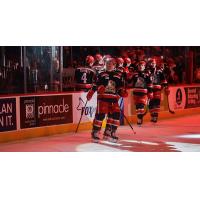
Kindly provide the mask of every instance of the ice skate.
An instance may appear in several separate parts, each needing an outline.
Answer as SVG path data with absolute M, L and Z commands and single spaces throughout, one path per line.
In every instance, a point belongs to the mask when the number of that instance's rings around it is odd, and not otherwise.
M 109 139 L 111 136 L 111 130 L 109 129 L 105 129 L 103 136 L 103 140 L 109 140 Z
M 143 122 L 143 119 L 138 118 L 137 123 L 138 126 L 141 127 Z
M 157 117 L 155 116 L 151 118 L 151 122 L 153 123 L 157 123 Z
M 117 143 L 118 139 L 118 137 L 117 137 L 115 132 L 111 132 L 111 135 L 109 139 L 110 139 L 110 142 Z
M 97 143 L 99 142 L 100 138 L 98 136 L 98 132 L 94 131 L 91 133 L 92 138 L 92 142 Z

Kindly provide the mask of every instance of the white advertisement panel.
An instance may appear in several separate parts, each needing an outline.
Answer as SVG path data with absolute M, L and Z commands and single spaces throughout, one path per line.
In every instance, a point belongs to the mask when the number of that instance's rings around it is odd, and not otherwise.
M 170 87 L 169 102 L 169 106 L 171 110 L 180 110 L 185 109 L 186 103 L 186 95 L 184 87 Z
M 91 121 L 92 122 L 95 116 L 96 109 L 97 105 L 97 93 L 95 92 L 91 100 L 87 102 L 85 109 L 84 108 L 85 105 L 87 100 L 86 101 L 86 97 L 87 93 L 86 92 L 83 92 L 79 93 L 74 93 L 73 96 L 73 117 L 74 115 L 73 123 L 78 123 L 82 113 L 83 115 L 81 122 L 87 122 Z

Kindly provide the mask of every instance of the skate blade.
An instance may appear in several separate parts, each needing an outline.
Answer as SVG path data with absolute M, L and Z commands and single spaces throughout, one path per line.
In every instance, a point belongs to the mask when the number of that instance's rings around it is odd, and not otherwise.
M 95 143 L 99 143 L 99 140 L 97 139 L 92 139 L 92 142 Z
M 103 136 L 102 140 L 108 141 L 107 140 L 110 138 L 107 136 Z
M 112 143 L 117 143 L 118 141 L 118 139 L 109 138 L 109 140 L 108 141 Z

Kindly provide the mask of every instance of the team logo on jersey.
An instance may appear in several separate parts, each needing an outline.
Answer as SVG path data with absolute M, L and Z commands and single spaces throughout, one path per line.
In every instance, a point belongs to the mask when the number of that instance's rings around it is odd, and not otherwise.
M 135 87 L 139 87 L 144 88 L 145 87 L 145 83 L 144 78 L 140 77 L 139 76 L 135 85 Z
M 157 70 L 157 73 L 153 75 L 153 84 L 160 84 L 161 80 L 160 73 L 159 74 Z
M 109 80 L 108 83 L 108 84 L 105 89 L 105 92 L 112 93 L 116 93 L 116 84 L 113 80 Z
M 158 84 L 158 79 L 157 75 L 155 75 L 152 77 L 153 81 L 154 84 Z

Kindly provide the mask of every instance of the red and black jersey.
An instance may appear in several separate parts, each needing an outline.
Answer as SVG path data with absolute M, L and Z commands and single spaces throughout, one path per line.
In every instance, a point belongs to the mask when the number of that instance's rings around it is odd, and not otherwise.
M 131 88 L 130 83 L 129 85 L 130 81 L 130 77 L 129 79 L 130 75 L 134 74 L 131 72 L 130 72 L 128 67 L 118 67 L 116 70 L 117 73 L 121 76 L 123 83 L 123 85 L 127 88 Z
M 114 102 L 118 101 L 118 100 L 120 96 L 120 91 L 124 89 L 123 84 L 122 78 L 120 74 L 115 71 L 110 72 L 106 71 L 99 74 L 98 79 L 96 83 L 95 85 L 94 83 L 93 89 L 94 91 L 98 90 L 98 87 L 103 85 L 105 88 L 105 92 L 102 94 L 98 94 L 98 99 L 109 101 L 113 101 Z
M 105 71 L 105 66 L 102 64 L 95 64 L 97 65 L 93 65 L 92 68 L 96 73 L 96 74 L 100 74 L 100 73 Z
M 160 90 L 163 88 L 161 87 L 166 87 L 168 84 L 164 74 L 163 70 L 156 70 L 152 72 L 150 73 L 152 74 L 150 74 L 153 86 L 153 92 L 158 91 L 156 90 Z
M 149 93 L 152 93 L 152 85 L 153 87 L 152 83 L 151 78 L 148 74 L 140 72 L 136 72 L 138 73 L 134 73 L 134 75 L 132 79 L 132 84 L 133 82 L 132 88 L 133 86 L 133 94 L 135 95 L 142 96 Z
M 133 73 L 137 71 L 137 69 L 138 61 L 134 60 L 129 67 L 129 72 L 132 72 Z
M 75 74 L 76 88 L 79 90 L 89 89 L 92 88 L 92 85 L 95 79 L 96 75 L 95 71 L 92 69 L 88 67 L 78 67 L 77 69 L 76 67 Z
M 125 67 L 123 66 L 119 66 L 116 68 L 116 72 L 123 73 L 125 72 Z

